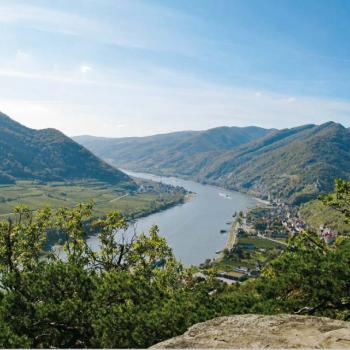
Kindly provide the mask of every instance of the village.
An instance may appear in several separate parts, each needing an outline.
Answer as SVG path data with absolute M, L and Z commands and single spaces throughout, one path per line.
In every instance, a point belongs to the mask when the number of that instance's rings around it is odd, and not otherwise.
M 218 257 L 212 260 L 208 260 L 200 266 L 202 271 L 210 271 L 214 272 L 216 279 L 227 284 L 240 283 L 250 278 L 255 278 L 259 275 L 262 268 L 281 253 L 287 247 L 288 239 L 293 236 L 297 235 L 305 229 L 310 228 L 307 224 L 299 215 L 299 208 L 279 201 L 274 201 L 267 204 L 261 204 L 254 208 L 249 209 L 245 212 L 234 213 L 231 229 L 227 234 L 227 242 L 224 250 L 219 252 Z M 324 226 L 315 228 L 320 236 L 324 239 L 327 244 L 331 244 L 338 236 L 338 232 Z

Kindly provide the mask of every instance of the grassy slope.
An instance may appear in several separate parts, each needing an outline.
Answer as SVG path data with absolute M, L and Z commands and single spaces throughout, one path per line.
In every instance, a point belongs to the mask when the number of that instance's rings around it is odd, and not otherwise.
M 222 259 L 217 259 L 212 262 L 211 267 L 218 270 L 223 271 L 231 271 L 235 268 L 242 267 L 246 267 L 254 271 L 256 267 L 256 262 L 259 261 L 262 265 L 274 257 L 275 257 L 280 253 L 275 249 L 284 249 L 284 245 L 282 245 L 267 239 L 265 239 L 250 235 L 245 237 L 238 237 L 237 245 L 242 251 L 242 256 L 239 256 L 235 250 L 227 255 L 224 255 Z M 241 244 L 246 244 L 251 243 L 255 245 L 255 250 L 249 250 L 241 246 Z M 260 251 L 261 248 L 265 249 L 265 251 Z
M 326 226 L 339 232 L 343 234 L 350 234 L 350 230 L 349 226 L 345 222 L 345 218 L 342 214 L 335 210 L 326 206 L 319 200 L 315 200 L 307 203 L 301 206 L 299 212 L 302 218 L 306 221 L 308 225 L 317 230 L 322 225 Z

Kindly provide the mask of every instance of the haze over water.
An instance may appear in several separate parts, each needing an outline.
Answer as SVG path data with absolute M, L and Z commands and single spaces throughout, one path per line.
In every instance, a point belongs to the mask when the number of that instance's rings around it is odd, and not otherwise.
M 209 258 L 215 257 L 215 252 L 223 249 L 226 241 L 226 235 L 219 232 L 223 229 L 227 230 L 231 227 L 226 223 L 232 222 L 232 213 L 237 212 L 256 205 L 256 200 L 249 196 L 238 192 L 230 191 L 217 187 L 198 183 L 173 177 L 162 177 L 149 174 L 132 172 L 123 170 L 128 175 L 182 187 L 197 194 L 192 199 L 185 203 L 140 219 L 136 223 L 136 232 L 146 232 L 155 224 L 159 226 L 160 234 L 166 238 L 168 243 L 173 249 L 176 257 L 186 265 L 197 265 Z M 96 237 L 89 238 L 90 245 L 97 248 L 98 243 Z

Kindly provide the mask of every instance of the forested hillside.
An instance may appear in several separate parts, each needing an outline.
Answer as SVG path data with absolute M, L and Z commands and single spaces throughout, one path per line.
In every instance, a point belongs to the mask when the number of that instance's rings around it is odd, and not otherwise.
M 78 142 L 92 151 L 98 156 L 119 167 L 133 170 L 144 171 L 148 171 L 153 173 L 171 175 L 178 174 L 182 176 L 191 176 L 197 174 L 203 167 L 211 162 L 213 158 L 225 151 L 232 149 L 267 134 L 271 130 L 255 127 L 248 127 L 244 128 L 232 127 L 220 127 L 203 131 L 188 131 L 156 135 L 147 137 L 114 139 L 104 138 L 97 138 L 89 136 L 82 136 L 73 138 Z
M 322 125 L 306 125 L 290 129 L 270 130 L 252 127 L 244 128 L 216 128 L 201 132 L 187 132 L 139 138 L 113 139 L 86 137 L 77 137 L 76 140 L 104 159 L 118 166 L 133 170 L 169 175 L 176 175 L 237 190 L 243 190 L 265 198 L 282 198 L 292 203 L 297 204 L 314 198 L 320 194 L 331 190 L 336 177 L 350 179 L 350 131 L 339 124 L 329 122 Z
M 0 113 L 0 183 L 4 184 L 9 183 L 13 183 L 17 180 L 30 180 L 49 181 L 96 180 L 106 182 L 120 186 L 130 188 L 136 187 L 132 179 L 127 175 L 111 166 L 98 158 L 89 151 L 59 131 L 54 129 L 50 129 L 36 130 L 28 128 L 14 121 L 4 114 Z
M 227 152 L 219 157 L 207 167 L 201 171 L 200 178 L 206 180 L 235 189 L 242 189 L 266 197 L 270 195 L 274 198 L 283 198 L 295 204 L 303 202 L 316 197 L 321 193 L 329 192 L 332 188 L 335 178 L 350 179 L 350 131 L 339 124 L 330 122 L 319 126 L 315 125 L 307 125 L 297 128 L 281 130 L 231 152 Z

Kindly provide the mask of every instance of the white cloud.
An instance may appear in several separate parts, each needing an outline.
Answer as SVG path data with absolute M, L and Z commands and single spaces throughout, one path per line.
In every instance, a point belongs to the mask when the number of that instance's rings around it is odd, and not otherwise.
M 19 49 L 16 52 L 16 60 L 21 61 L 25 61 L 29 59 L 31 57 L 30 54 Z
M 0 77 L 23 79 L 38 81 L 42 80 L 60 83 L 79 84 L 89 84 L 89 82 L 85 80 L 82 80 L 77 77 L 75 79 L 72 75 L 64 74 L 54 74 L 50 72 L 49 73 L 45 72 L 38 72 L 32 73 L 32 72 L 16 70 L 12 69 L 0 69 Z
M 86 64 L 82 64 L 80 67 L 80 69 L 81 73 L 85 74 L 91 71 L 92 69 L 92 67 L 91 66 Z
M 85 11 L 85 13 L 62 11 L 39 6 L 18 4 L 0 5 L 0 23 L 13 23 L 21 26 L 48 32 L 80 37 L 92 41 L 124 47 L 150 50 L 178 52 L 187 55 L 193 54 L 196 41 L 192 40 L 195 34 L 191 35 L 185 34 L 181 28 L 196 23 L 198 28 L 198 19 L 173 10 L 169 10 L 164 7 L 141 1 L 115 1 L 109 2 L 103 1 L 103 5 L 108 4 L 108 9 L 113 15 L 113 20 L 99 17 L 96 13 Z M 201 41 L 201 35 L 195 38 Z M 100 1 L 95 6 L 101 6 Z
M 167 71 L 154 69 L 146 76 L 128 72 L 98 72 L 92 80 L 87 77 L 75 76 L 70 72 L 58 72 L 54 75 L 48 72 L 34 73 L 0 71 L 2 82 L 0 86 L 0 109 L 14 118 L 33 128 L 56 127 L 69 135 L 88 134 L 103 136 L 122 136 L 143 135 L 189 129 L 205 129 L 221 125 L 238 126 L 255 125 L 280 128 L 295 126 L 308 123 L 321 123 L 331 120 L 337 121 L 349 126 L 350 102 L 348 101 L 307 96 L 291 96 L 265 91 L 259 91 L 226 85 L 220 85 L 186 76 L 175 71 Z M 16 91 L 16 97 L 10 91 Z

